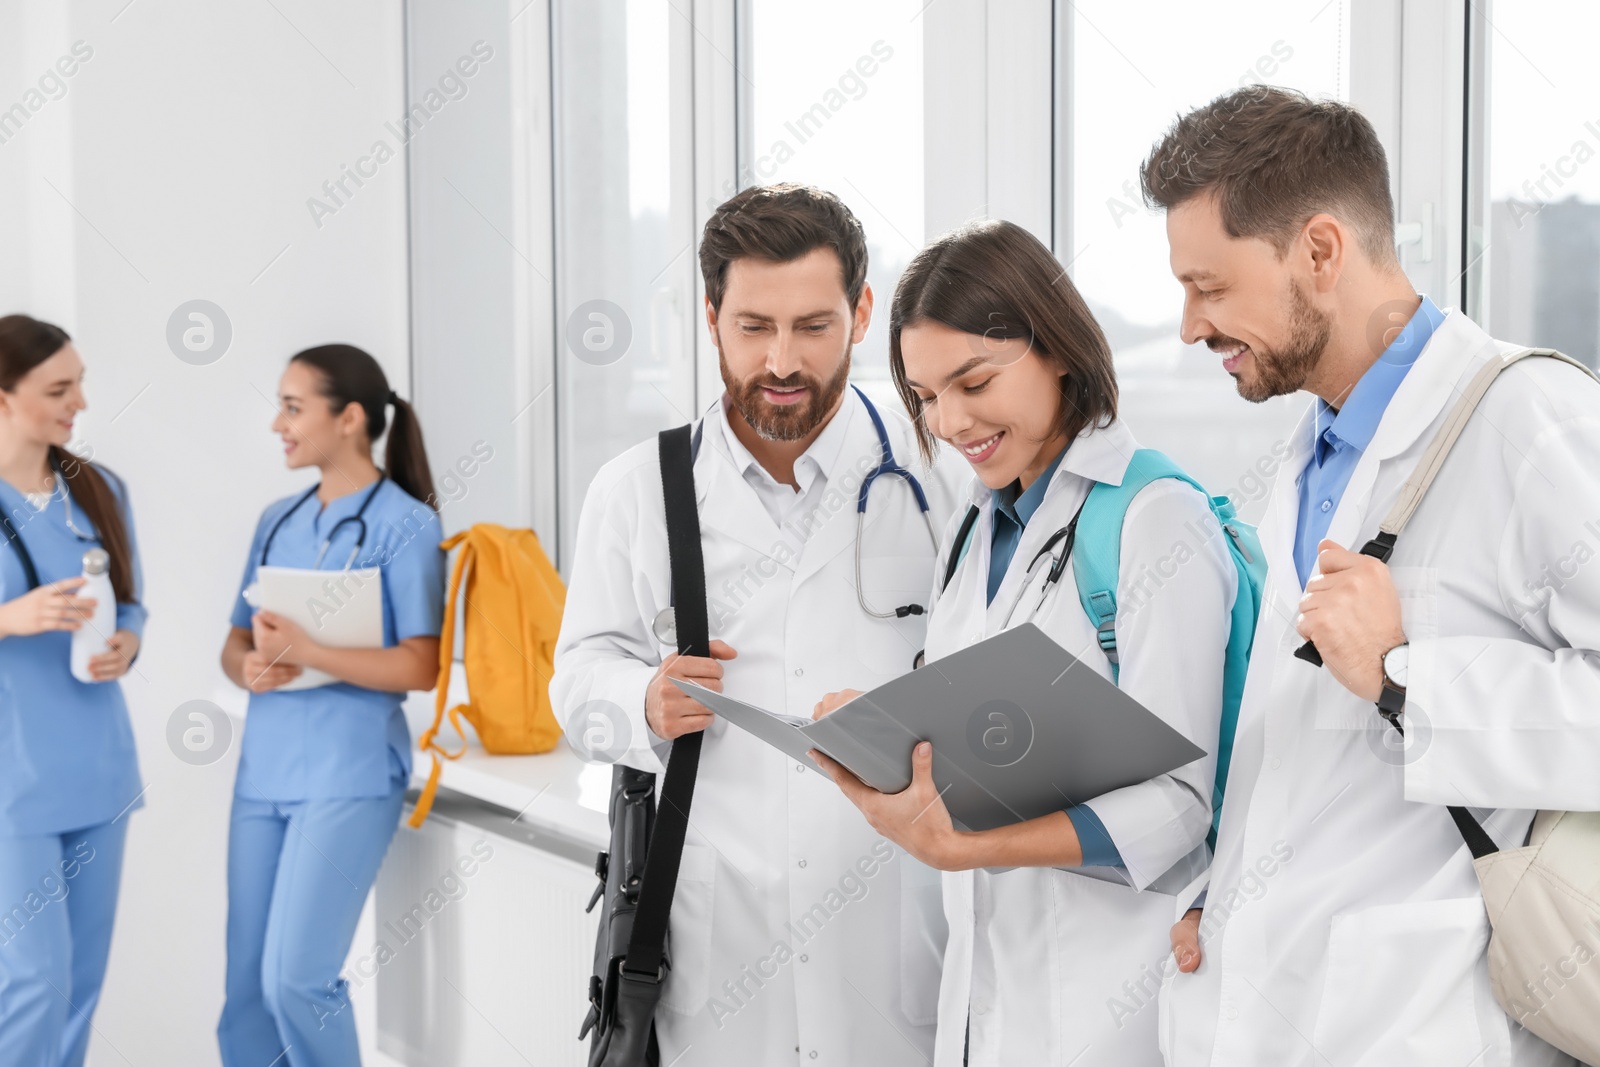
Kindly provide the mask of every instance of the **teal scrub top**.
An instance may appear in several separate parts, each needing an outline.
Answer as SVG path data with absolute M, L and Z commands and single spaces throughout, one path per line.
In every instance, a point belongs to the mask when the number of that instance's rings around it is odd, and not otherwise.
M 103 824 L 143 805 L 141 783 L 130 720 L 120 682 L 84 683 L 70 673 L 71 634 L 65 630 L 0 639 L 0 836 L 30 836 L 73 831 Z M 97 532 L 76 497 L 70 498 L 72 528 L 68 524 L 68 500 L 57 493 L 38 511 L 10 484 L 0 479 L 0 504 L 33 559 L 41 585 L 81 575 L 83 553 L 100 545 Z M 0 603 L 29 592 L 19 554 L 0 534 Z M 118 478 L 97 466 L 120 504 L 130 546 L 136 599 L 144 597 L 138 550 L 126 488 Z M 147 612 L 140 603 L 118 604 L 116 626 L 142 637 Z
M 409 778 L 412 740 L 401 707 L 405 694 L 373 690 L 342 682 L 303 690 L 251 693 L 235 789 L 238 796 L 279 801 L 385 796 L 394 778 Z M 442 524 L 433 510 L 386 478 L 378 487 L 363 516 L 369 531 L 353 568 L 379 567 L 382 577 L 384 647 L 393 647 L 406 638 L 440 635 L 445 585 Z M 242 593 L 253 581 L 269 531 L 287 514 L 271 543 L 267 565 L 312 569 L 324 539 L 335 532 L 319 569 L 341 571 L 361 533 L 354 520 L 334 529 L 341 519 L 354 517 L 373 488 L 370 484 L 322 506 L 314 495 L 296 507 L 304 492 L 277 501 L 263 512 L 252 542 L 231 619 L 233 626 L 249 628 L 253 612 Z

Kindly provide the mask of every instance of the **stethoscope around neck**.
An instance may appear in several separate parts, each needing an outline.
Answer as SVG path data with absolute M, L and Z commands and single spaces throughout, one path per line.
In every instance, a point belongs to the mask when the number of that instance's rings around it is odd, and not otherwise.
M 1053 589 L 1058 585 L 1075 545 L 1076 529 L 1082 510 L 1081 504 L 1068 524 L 1055 531 L 1037 551 L 1026 569 L 1022 591 L 1008 612 L 1001 629 L 1010 628 L 1017 607 L 1027 596 L 1027 584 L 1042 559 L 1050 557 L 1051 563 L 1045 574 L 1038 599 L 1027 619 L 1036 617 Z
M 903 479 L 913 494 L 937 556 L 937 536 L 932 525 L 929 505 L 924 490 L 917 478 L 896 460 L 883 421 L 875 408 L 860 389 L 852 384 L 872 420 L 880 448 L 880 463 L 864 477 L 858 494 L 855 545 L 855 582 L 858 602 L 864 613 L 871 617 L 884 619 L 923 615 L 926 610 L 924 605 L 915 603 L 900 606 L 888 611 L 877 611 L 865 600 L 862 577 L 862 549 L 864 524 L 869 494 L 874 481 L 885 473 Z
M 5 513 L 5 509 L 0 506 L 0 532 L 16 552 L 29 592 L 41 585 L 35 562 L 19 532 Z M 63 474 L 59 467 L 53 465 L 55 486 L 49 498 L 54 500 L 58 493 L 63 503 L 66 529 L 81 543 L 99 545 L 99 537 L 93 532 L 85 532 L 78 527 L 72 517 L 73 502 Z
M 862 540 L 867 503 L 872 483 L 881 476 L 887 474 L 903 479 L 913 494 L 937 557 L 937 536 L 932 525 L 930 509 L 925 492 L 917 478 L 896 460 L 885 426 L 875 407 L 860 388 L 852 384 L 871 418 L 878 441 L 880 456 L 879 464 L 865 476 L 858 493 L 856 534 L 854 548 L 857 599 L 861 609 L 871 617 L 881 619 L 902 618 L 925 614 L 926 606 L 916 603 L 902 605 L 888 611 L 877 611 L 866 601 L 862 588 Z M 676 644 L 675 615 L 671 606 L 661 610 L 652 622 L 652 631 L 659 640 L 669 645 Z M 705 424 L 703 419 L 695 428 L 691 445 L 691 460 L 697 458 Z
M 380 470 L 378 478 L 366 495 L 355 514 L 338 520 L 324 537 L 312 568 L 319 569 L 334 539 L 342 526 L 353 522 L 359 530 L 358 538 L 342 568 L 348 571 L 364 546 L 369 529 L 363 515 L 388 475 Z M 267 566 L 268 555 L 276 534 L 288 518 L 317 493 L 321 486 L 320 481 L 304 494 L 276 520 L 268 534 L 259 557 L 258 566 Z

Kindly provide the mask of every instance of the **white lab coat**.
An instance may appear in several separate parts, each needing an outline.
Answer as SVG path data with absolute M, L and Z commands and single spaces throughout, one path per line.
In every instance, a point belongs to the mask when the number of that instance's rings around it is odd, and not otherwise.
M 663 1063 L 733 1065 L 852 1064 L 925 1065 L 931 1052 L 943 927 L 937 875 L 876 834 L 828 779 L 719 719 L 707 729 L 670 924 L 671 968 L 656 1018 Z M 839 412 L 847 433 L 827 476 L 826 512 L 795 558 L 779 564 L 781 532 L 730 458 L 722 407 L 712 405 L 695 469 L 712 638 L 728 642 L 739 655 L 724 664 L 726 695 L 779 712 L 808 717 L 824 694 L 849 687 L 869 689 L 907 671 L 923 646 L 924 616 L 885 620 L 868 617 L 857 604 L 854 549 L 859 471 L 876 465 L 879 445 L 868 414 L 852 389 Z M 657 772 L 669 747 L 650 732 L 643 714 L 646 687 L 663 658 L 676 650 L 652 635 L 652 621 L 670 602 L 670 573 L 657 445 L 652 437 L 606 465 L 594 479 L 583 509 L 550 692 L 579 750 L 596 721 L 577 721 L 605 701 L 619 709 L 629 741 L 624 763 Z M 881 611 L 930 599 L 935 548 L 908 486 L 885 475 L 871 487 L 863 571 L 869 604 Z M 911 425 L 901 411 L 879 404 L 897 460 L 922 477 L 937 532 L 951 513 L 969 467 L 948 449 L 933 474 L 922 472 Z
M 1194 975 L 1167 973 L 1161 1004 L 1163 1050 L 1171 1065 L 1440 1065 L 1484 1067 L 1573 1062 L 1509 1022 L 1489 993 L 1485 954 L 1489 929 L 1470 857 L 1444 805 L 1495 808 L 1486 828 L 1502 847 L 1522 844 L 1535 808 L 1600 809 L 1600 588 L 1600 565 L 1582 566 L 1600 543 L 1600 388 L 1569 365 L 1533 357 L 1503 372 L 1457 443 L 1389 560 L 1410 645 L 1406 752 L 1390 750 L 1391 734 L 1372 704 L 1347 692 L 1328 672 L 1291 657 L 1302 641 L 1293 628 L 1300 588 L 1292 556 L 1299 476 L 1312 445 L 1313 418 L 1302 420 L 1260 530 L 1270 569 L 1241 711 L 1205 915 L 1203 963 Z M 1457 311 L 1450 311 L 1397 389 L 1334 514 L 1328 537 L 1356 549 L 1372 537 L 1466 382 L 1490 355 L 1508 349 Z
M 969 1062 L 976 1067 L 1019 1064 L 1085 1067 L 1159 1064 L 1154 997 L 1177 891 L 1205 867 L 1224 660 L 1237 575 L 1205 497 L 1185 483 L 1163 479 L 1138 493 L 1124 522 L 1118 591 L 1119 686 L 1207 752 L 1207 757 L 1147 782 L 1114 791 L 1088 802 L 1122 855 L 1127 871 L 1035 868 L 949 873 L 942 876 L 949 936 L 944 963 L 935 1064 L 959 1067 L 970 1020 Z M 938 659 L 1031 618 L 1047 635 L 1108 679 L 1111 668 L 1077 595 L 1071 564 L 1036 615 L 1048 559 L 1026 573 L 1041 545 L 1076 513 L 1094 480 L 1119 484 L 1137 444 L 1121 422 L 1081 435 L 1066 452 L 1037 511 L 1030 518 L 992 604 L 985 605 L 993 521 L 992 494 L 975 480 L 969 500 L 981 507 L 967 554 L 931 613 L 927 655 L 931 670 Z M 960 519 L 958 515 L 941 542 L 947 555 Z

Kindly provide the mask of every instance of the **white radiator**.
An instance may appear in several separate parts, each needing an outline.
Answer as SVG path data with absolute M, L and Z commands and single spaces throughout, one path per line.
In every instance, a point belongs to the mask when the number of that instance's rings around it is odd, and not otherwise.
M 587 1007 L 587 985 L 599 912 L 582 912 L 596 884 L 593 846 L 545 832 L 483 803 L 442 788 L 430 817 L 419 831 L 400 828 L 375 885 L 373 944 L 346 967 L 349 980 L 377 985 L 377 1048 L 404 1067 L 582 1067 L 588 1047 L 575 1039 Z

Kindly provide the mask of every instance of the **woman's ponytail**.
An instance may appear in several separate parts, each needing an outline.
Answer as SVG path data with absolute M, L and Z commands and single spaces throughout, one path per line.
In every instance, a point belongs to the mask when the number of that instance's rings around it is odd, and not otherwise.
M 346 344 L 329 344 L 305 350 L 292 357 L 291 362 L 299 362 L 320 372 L 321 392 L 336 415 L 352 402 L 361 404 L 365 414 L 368 442 L 375 442 L 388 430 L 384 466 L 387 476 L 410 495 L 437 511 L 438 504 L 425 450 L 421 428 L 413 408 L 391 388 L 381 367 L 373 357 L 362 349 Z M 394 417 L 391 425 L 387 408 L 394 406 Z
M 394 419 L 389 427 L 385 453 L 385 468 L 390 478 L 413 497 L 438 510 L 438 504 L 427 458 L 420 423 L 412 406 L 392 390 L 387 398 L 394 409 Z

